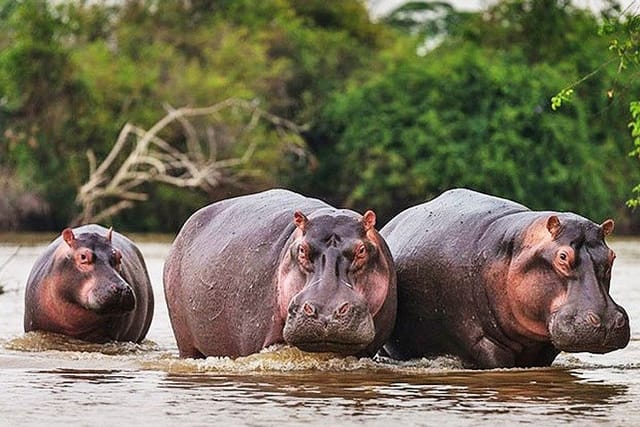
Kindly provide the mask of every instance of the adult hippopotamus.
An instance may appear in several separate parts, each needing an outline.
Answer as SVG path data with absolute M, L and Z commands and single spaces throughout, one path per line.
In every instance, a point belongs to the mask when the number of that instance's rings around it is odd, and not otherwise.
M 224 200 L 202 208 L 189 218 L 174 241 L 164 267 L 164 287 L 171 322 L 181 357 L 229 356 L 236 357 L 251 354 L 275 343 L 286 343 L 310 352 L 333 352 L 345 355 L 373 355 L 390 335 L 394 322 L 396 306 L 395 271 L 388 247 L 375 229 L 376 214 L 369 210 L 363 215 L 349 210 L 337 209 L 319 200 L 305 197 L 286 190 L 277 189 Z
M 480 368 L 545 366 L 550 364 L 560 351 L 604 353 L 627 346 L 630 334 L 628 317 L 624 309 L 615 303 L 609 294 L 612 265 L 615 255 L 603 239 L 613 231 L 614 223 L 610 218 L 599 225 L 574 213 L 536 212 L 514 202 L 464 189 L 454 189 L 446 192 L 431 201 L 405 210 L 390 221 L 381 231 L 393 254 L 398 277 L 398 314 L 396 326 L 384 349 L 393 358 L 404 359 L 445 354 L 457 355 L 467 365 Z
M 27 282 L 25 298 L 24 328 L 26 332 L 38 330 L 55 332 L 91 342 L 101 343 L 113 340 L 139 342 L 145 337 L 153 316 L 154 300 L 151 285 L 144 260 L 138 248 L 125 236 L 98 225 L 92 224 L 73 229 L 69 228 L 62 231 L 61 235 L 51 243 L 35 262 Z

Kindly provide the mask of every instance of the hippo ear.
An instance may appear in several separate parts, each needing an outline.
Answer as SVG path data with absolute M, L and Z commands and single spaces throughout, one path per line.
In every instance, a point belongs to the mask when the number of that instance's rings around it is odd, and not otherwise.
M 560 222 L 557 216 L 556 215 L 552 215 L 548 217 L 547 221 L 546 226 L 548 230 L 554 239 L 558 234 L 559 234 L 561 226 Z
M 74 234 L 71 228 L 67 228 L 62 231 L 61 235 L 62 235 L 63 239 L 69 247 L 74 248 L 75 248 L 76 244 L 76 242 Z
M 112 237 L 113 227 L 110 227 L 107 232 L 106 237 L 107 241 L 111 242 L 112 241 Z
M 294 213 L 294 222 L 296 226 L 304 232 L 305 231 L 308 224 L 308 219 L 301 211 L 297 210 Z
M 615 223 L 612 219 L 606 219 L 600 226 L 604 234 L 604 236 L 607 236 L 613 232 Z
M 364 214 L 361 220 L 362 223 L 364 228 L 364 231 L 367 232 L 375 227 L 376 221 L 376 214 L 371 210 L 367 210 Z

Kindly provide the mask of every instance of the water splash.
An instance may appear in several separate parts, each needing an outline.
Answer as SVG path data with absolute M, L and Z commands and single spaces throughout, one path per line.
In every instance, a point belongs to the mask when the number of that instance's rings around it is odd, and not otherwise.
M 149 340 L 145 340 L 140 343 L 126 342 L 110 342 L 102 344 L 91 343 L 59 334 L 49 332 L 37 331 L 33 331 L 6 341 L 3 346 L 7 349 L 28 352 L 58 351 L 63 352 L 98 353 L 109 355 L 127 355 L 144 354 L 150 352 L 157 351 L 158 347 L 156 343 Z
M 295 347 L 279 344 L 267 348 L 258 353 L 234 359 L 227 357 L 209 357 L 205 359 L 153 358 L 147 358 L 142 363 L 143 369 L 162 370 L 174 373 L 220 373 L 235 374 L 258 373 L 281 373 L 310 371 L 315 372 L 352 372 L 356 371 L 377 372 L 401 372 L 430 373 L 448 371 L 454 369 L 462 369 L 462 365 L 457 359 L 446 357 L 440 357 L 433 359 L 420 359 L 404 362 L 400 362 L 382 358 L 371 359 L 350 356 L 346 357 L 331 353 L 311 353 L 302 351 Z
M 561 352 L 552 364 L 555 367 L 572 370 L 590 370 L 605 369 L 634 370 L 640 368 L 640 362 L 634 359 L 630 359 L 624 355 L 624 351 L 619 351 L 612 354 L 607 357 L 603 357 L 599 354 L 579 353 L 578 354 Z

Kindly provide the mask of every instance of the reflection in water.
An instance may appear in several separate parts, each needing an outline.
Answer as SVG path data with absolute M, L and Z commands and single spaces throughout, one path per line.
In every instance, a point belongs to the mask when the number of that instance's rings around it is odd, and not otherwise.
M 495 372 L 477 372 L 461 371 L 454 373 L 426 374 L 399 374 L 395 372 L 379 372 L 373 377 L 369 371 L 337 372 L 309 372 L 278 374 L 222 375 L 168 374 L 160 387 L 180 390 L 184 399 L 189 400 L 197 395 L 212 395 L 230 402 L 249 397 L 260 401 L 262 405 L 270 402 L 276 406 L 284 402 L 320 410 L 330 402 L 339 402 L 340 406 L 356 413 L 366 407 L 368 413 L 384 413 L 401 407 L 403 411 L 416 410 L 441 411 L 448 413 L 488 414 L 532 412 L 555 415 L 560 419 L 571 420 L 578 418 L 598 418 L 606 415 L 609 407 L 614 406 L 627 391 L 627 386 L 585 382 L 572 372 L 560 369 Z M 224 396 L 217 395 L 219 390 L 224 390 Z
M 101 384 L 116 384 L 136 379 L 135 378 L 135 373 L 117 370 L 85 370 L 63 369 L 58 369 L 50 371 L 41 371 L 42 374 L 46 374 L 57 375 L 61 382 L 72 384 L 78 383 Z
M 280 373 L 241 375 L 218 374 L 214 375 L 168 373 L 163 387 L 202 391 L 208 389 L 223 387 L 233 384 L 244 393 L 250 393 L 259 398 L 278 396 L 299 400 L 319 398 L 319 404 L 325 399 L 342 399 L 361 404 L 367 401 L 376 406 L 384 406 L 392 400 L 396 400 L 393 406 L 421 406 L 425 404 L 443 404 L 450 409 L 464 410 L 475 405 L 475 409 L 492 404 L 505 408 L 515 405 L 536 405 L 545 404 L 556 407 L 559 412 L 571 412 L 572 408 L 584 409 L 615 404 L 618 397 L 626 392 L 627 386 L 586 382 L 569 370 L 553 369 L 480 372 L 459 371 L 454 373 L 422 374 L 401 374 L 396 371 L 379 371 L 373 376 L 370 371 L 352 371 Z

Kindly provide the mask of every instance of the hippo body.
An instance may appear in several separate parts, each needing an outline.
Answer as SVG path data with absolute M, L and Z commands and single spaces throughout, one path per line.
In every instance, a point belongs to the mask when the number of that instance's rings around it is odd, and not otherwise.
M 144 260 L 138 248 L 125 236 L 93 223 L 73 229 L 65 229 L 59 237 L 53 241 L 37 259 L 28 278 L 25 294 L 24 332 L 39 330 L 54 332 L 91 342 L 123 341 L 140 342 L 145 337 L 153 317 L 154 301 L 152 289 Z
M 479 368 L 544 366 L 551 364 L 560 351 L 603 353 L 626 346 L 630 334 L 627 314 L 609 295 L 611 268 L 615 255 L 603 239 L 613 230 L 613 220 L 607 220 L 601 226 L 573 213 L 536 212 L 514 202 L 464 189 L 454 189 L 446 192 L 431 201 L 405 210 L 390 221 L 381 231 L 391 250 L 396 267 L 398 284 L 398 312 L 395 330 L 383 349 L 393 358 L 404 359 L 448 354 L 460 357 L 467 366 Z
M 252 354 L 274 343 L 287 343 L 308 351 L 374 355 L 391 333 L 395 316 L 395 273 L 388 247 L 374 228 L 375 216 L 370 210 L 363 216 L 352 211 L 336 209 L 321 201 L 305 197 L 289 191 L 277 189 L 220 201 L 199 210 L 186 222 L 173 243 L 164 267 L 164 287 L 171 322 L 181 357 L 227 356 L 234 357 Z

